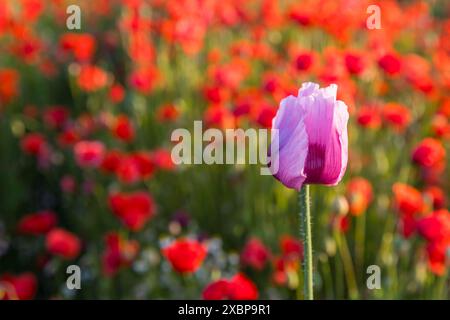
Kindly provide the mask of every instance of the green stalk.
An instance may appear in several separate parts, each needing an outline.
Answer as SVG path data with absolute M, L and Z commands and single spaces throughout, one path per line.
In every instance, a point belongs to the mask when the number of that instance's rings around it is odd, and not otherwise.
M 367 212 L 363 212 L 360 216 L 356 217 L 355 241 L 355 255 L 356 265 L 357 269 L 356 272 L 361 280 L 365 274 L 364 265 L 364 253 L 365 249 L 366 217 Z
M 313 272 L 312 249 L 312 244 L 311 221 L 310 207 L 309 186 L 305 184 L 301 189 L 299 195 L 301 229 L 300 231 L 303 242 L 304 250 L 304 264 L 303 268 L 304 280 L 304 300 L 313 300 Z
M 342 260 L 344 268 L 344 272 L 346 277 L 347 285 L 350 299 L 359 299 L 359 294 L 355 274 L 355 269 L 354 271 L 352 259 L 348 245 L 345 235 L 335 231 L 335 236 L 337 243 L 338 249 L 340 253 Z

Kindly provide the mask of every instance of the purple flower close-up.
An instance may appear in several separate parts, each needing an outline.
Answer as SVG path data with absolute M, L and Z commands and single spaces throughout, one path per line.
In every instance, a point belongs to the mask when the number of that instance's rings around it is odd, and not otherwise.
M 272 125 L 272 144 L 278 138 L 278 147 L 271 151 L 271 168 L 278 169 L 272 171 L 275 177 L 287 187 L 300 190 L 303 184 L 312 184 L 335 185 L 341 180 L 346 170 L 348 157 L 348 147 L 347 124 L 349 116 L 346 104 L 336 98 L 338 85 L 333 84 L 325 88 L 319 88 L 318 84 L 309 82 L 303 84 L 298 93 L 297 97 L 291 95 L 282 100 Z

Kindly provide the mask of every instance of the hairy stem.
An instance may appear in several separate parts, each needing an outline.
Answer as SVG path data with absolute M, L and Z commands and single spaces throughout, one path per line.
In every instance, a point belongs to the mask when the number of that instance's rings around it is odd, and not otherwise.
M 309 187 L 308 185 L 304 185 L 300 191 L 299 196 L 301 229 L 300 231 L 303 243 L 304 249 L 304 264 L 303 268 L 304 280 L 304 300 L 313 300 L 313 271 L 312 248 L 311 218 L 310 210 Z

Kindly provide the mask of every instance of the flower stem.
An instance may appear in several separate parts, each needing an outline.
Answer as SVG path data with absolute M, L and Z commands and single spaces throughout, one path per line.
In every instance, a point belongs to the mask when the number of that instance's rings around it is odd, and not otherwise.
M 304 278 L 304 300 L 313 300 L 313 273 L 312 250 L 312 244 L 311 221 L 310 206 L 309 189 L 309 185 L 304 185 L 300 191 L 299 195 L 300 213 L 301 235 L 303 243 L 304 249 L 304 264 L 303 268 Z
M 344 268 L 344 272 L 346 277 L 349 294 L 350 299 L 359 299 L 359 294 L 355 275 L 355 271 L 353 266 L 353 262 L 345 235 L 335 231 L 335 236 L 337 243 L 339 252 L 340 252 Z
M 367 212 L 363 212 L 360 216 L 356 217 L 355 240 L 355 264 L 357 269 L 356 273 L 359 279 L 363 278 L 365 273 L 364 266 L 365 243 L 366 213 Z

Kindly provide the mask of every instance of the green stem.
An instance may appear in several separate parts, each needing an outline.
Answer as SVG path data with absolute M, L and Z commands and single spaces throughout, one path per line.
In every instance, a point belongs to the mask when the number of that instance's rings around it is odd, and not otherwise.
M 324 281 L 325 290 L 327 299 L 332 299 L 334 290 L 334 288 L 332 276 L 331 272 L 330 261 L 328 257 L 328 255 L 324 254 L 322 259 L 320 259 L 322 263 L 323 267 Z
M 365 274 L 364 265 L 365 244 L 366 222 L 366 212 L 363 212 L 360 216 L 356 217 L 355 241 L 355 255 L 356 265 L 357 269 L 356 272 L 361 280 Z
M 310 209 L 309 186 L 305 184 L 300 191 L 299 196 L 301 228 L 300 232 L 302 237 L 304 249 L 304 264 L 303 268 L 304 278 L 304 300 L 313 300 L 313 273 L 312 250 L 311 218 Z
M 335 231 L 335 236 L 337 243 L 338 249 L 340 253 L 342 260 L 344 268 L 344 272 L 346 277 L 347 285 L 350 299 L 358 299 L 359 295 L 352 259 L 348 245 L 345 235 Z

